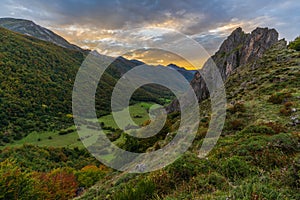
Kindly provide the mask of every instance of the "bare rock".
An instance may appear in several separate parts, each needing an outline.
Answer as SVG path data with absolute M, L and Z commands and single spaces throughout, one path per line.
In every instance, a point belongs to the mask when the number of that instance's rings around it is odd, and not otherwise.
M 257 28 L 250 33 L 246 33 L 240 28 L 238 28 L 231 33 L 231 34 L 222 44 L 219 50 L 206 62 L 201 70 L 201 74 L 201 76 L 199 72 L 195 73 L 194 77 L 190 83 L 194 90 L 197 96 L 199 102 L 209 97 L 209 92 L 207 88 L 206 84 L 202 76 L 203 75 L 210 78 L 209 76 L 211 72 L 211 66 L 215 63 L 221 74 L 223 81 L 225 81 L 233 72 L 236 68 L 249 62 L 254 61 L 262 57 L 264 53 L 274 45 L 278 43 L 278 33 L 275 29 L 261 28 Z M 169 113 L 176 111 L 179 111 L 179 104 L 177 100 L 175 100 L 166 108 Z M 281 42 L 283 47 L 285 45 Z

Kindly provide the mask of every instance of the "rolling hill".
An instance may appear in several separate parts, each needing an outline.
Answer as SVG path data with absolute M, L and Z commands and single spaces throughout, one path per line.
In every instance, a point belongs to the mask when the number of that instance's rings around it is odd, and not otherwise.
M 1 82 L 0 91 L 0 99 L 1 103 L 0 112 L 0 134 L 1 144 L 20 139 L 32 131 L 51 130 L 57 130 L 69 127 L 72 123 L 72 90 L 76 74 L 87 54 L 86 52 L 66 48 L 28 36 L 16 33 L 0 27 L 0 78 Z M 118 79 L 127 71 L 138 64 L 120 57 L 115 60 L 109 67 L 99 83 L 99 87 L 96 96 L 96 108 L 99 116 L 105 115 L 110 113 L 110 95 Z M 172 96 L 170 92 L 164 88 L 156 86 L 146 86 L 143 88 L 138 89 L 133 98 L 133 103 L 141 101 L 151 101 L 164 104 L 163 98 L 168 98 Z M 106 59 L 113 60 L 113 58 L 102 56 Z

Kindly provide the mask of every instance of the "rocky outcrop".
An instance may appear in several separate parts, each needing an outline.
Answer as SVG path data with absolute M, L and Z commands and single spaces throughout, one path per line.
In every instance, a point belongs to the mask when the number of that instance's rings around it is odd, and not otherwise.
M 238 28 L 231 33 L 231 34 L 222 44 L 217 52 L 206 62 L 201 70 L 201 74 L 209 73 L 209 70 L 214 63 L 218 68 L 222 78 L 224 82 L 230 74 L 238 67 L 262 57 L 265 51 L 278 42 L 278 33 L 275 29 L 261 28 L 257 28 L 250 33 L 246 33 L 240 28 Z M 201 76 L 199 72 L 197 72 L 191 82 L 191 86 L 192 86 L 197 96 L 199 102 L 209 97 L 209 92 L 207 88 L 204 80 Z M 177 100 L 175 100 L 166 108 L 169 113 L 179 110 L 179 105 Z

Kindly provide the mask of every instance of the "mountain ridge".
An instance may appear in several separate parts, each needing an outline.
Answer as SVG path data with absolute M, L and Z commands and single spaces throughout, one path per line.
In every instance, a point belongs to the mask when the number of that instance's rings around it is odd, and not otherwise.
M 41 40 L 53 43 L 62 47 L 63 47 L 74 50 L 81 51 L 88 53 L 92 53 L 93 55 L 106 57 L 110 58 L 112 57 L 108 56 L 100 54 L 95 50 L 91 50 L 83 49 L 80 47 L 74 44 L 72 44 L 65 39 L 61 36 L 55 33 L 51 30 L 41 26 L 30 20 L 25 19 L 9 18 L 0 18 L 0 27 L 2 27 L 18 33 L 34 37 Z M 173 64 L 170 64 L 164 67 L 166 67 L 172 68 L 171 66 L 174 65 L 173 69 L 175 69 L 183 75 L 188 81 L 192 81 L 194 71 L 188 70 L 182 67 Z M 133 65 L 138 65 L 147 64 L 139 60 L 129 60 L 121 56 L 120 56 L 115 59 L 126 61 L 124 60 L 126 60 L 133 63 Z
M 34 22 L 30 20 L 23 19 L 9 18 L 0 18 L 0 26 L 9 30 L 27 35 L 37 38 L 41 40 L 47 41 L 66 48 L 75 50 L 84 51 L 83 49 L 75 45 L 70 43 L 65 39 L 52 31 L 39 25 Z
M 209 98 L 209 92 L 206 85 L 205 81 L 201 75 L 208 76 L 212 68 L 212 65 L 216 65 L 218 69 L 223 80 L 224 81 L 229 77 L 234 70 L 243 65 L 250 62 L 262 57 L 263 54 L 275 44 L 279 41 L 278 38 L 279 34 L 275 29 L 263 28 L 258 27 L 250 33 L 246 33 L 239 27 L 232 32 L 224 41 L 221 45 L 218 51 L 206 61 L 201 71 L 202 75 L 197 71 L 191 82 L 191 85 L 195 92 L 197 96 L 199 102 L 205 99 Z M 179 111 L 179 105 L 178 100 L 174 100 L 167 108 L 167 111 L 170 113 L 175 111 Z

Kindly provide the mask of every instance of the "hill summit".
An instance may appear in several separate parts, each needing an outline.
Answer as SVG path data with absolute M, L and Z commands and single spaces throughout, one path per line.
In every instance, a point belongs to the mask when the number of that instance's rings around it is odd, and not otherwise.
M 215 64 L 219 70 L 224 81 L 231 75 L 234 70 L 243 65 L 249 62 L 254 61 L 262 57 L 265 52 L 271 47 L 278 42 L 278 33 L 275 29 L 261 28 L 257 28 L 250 33 L 245 33 L 242 28 L 238 28 L 231 33 L 231 34 L 222 44 L 217 52 L 210 58 L 206 62 L 201 70 L 204 75 L 209 75 L 211 67 Z M 194 77 L 191 81 L 191 84 L 197 96 L 199 101 L 209 98 L 209 92 L 206 86 L 205 80 L 201 77 L 199 72 L 197 72 Z M 179 111 L 179 105 L 177 100 L 174 100 L 168 108 L 167 107 L 168 112 Z
M 56 34 L 52 31 L 36 24 L 32 21 L 23 19 L 7 18 L 0 18 L 0 27 L 2 27 L 10 30 L 16 32 L 34 37 L 38 39 L 53 43 L 62 47 L 68 48 L 69 49 L 78 50 L 82 51 L 83 50 L 79 47 L 75 45 L 70 43 L 62 37 Z

